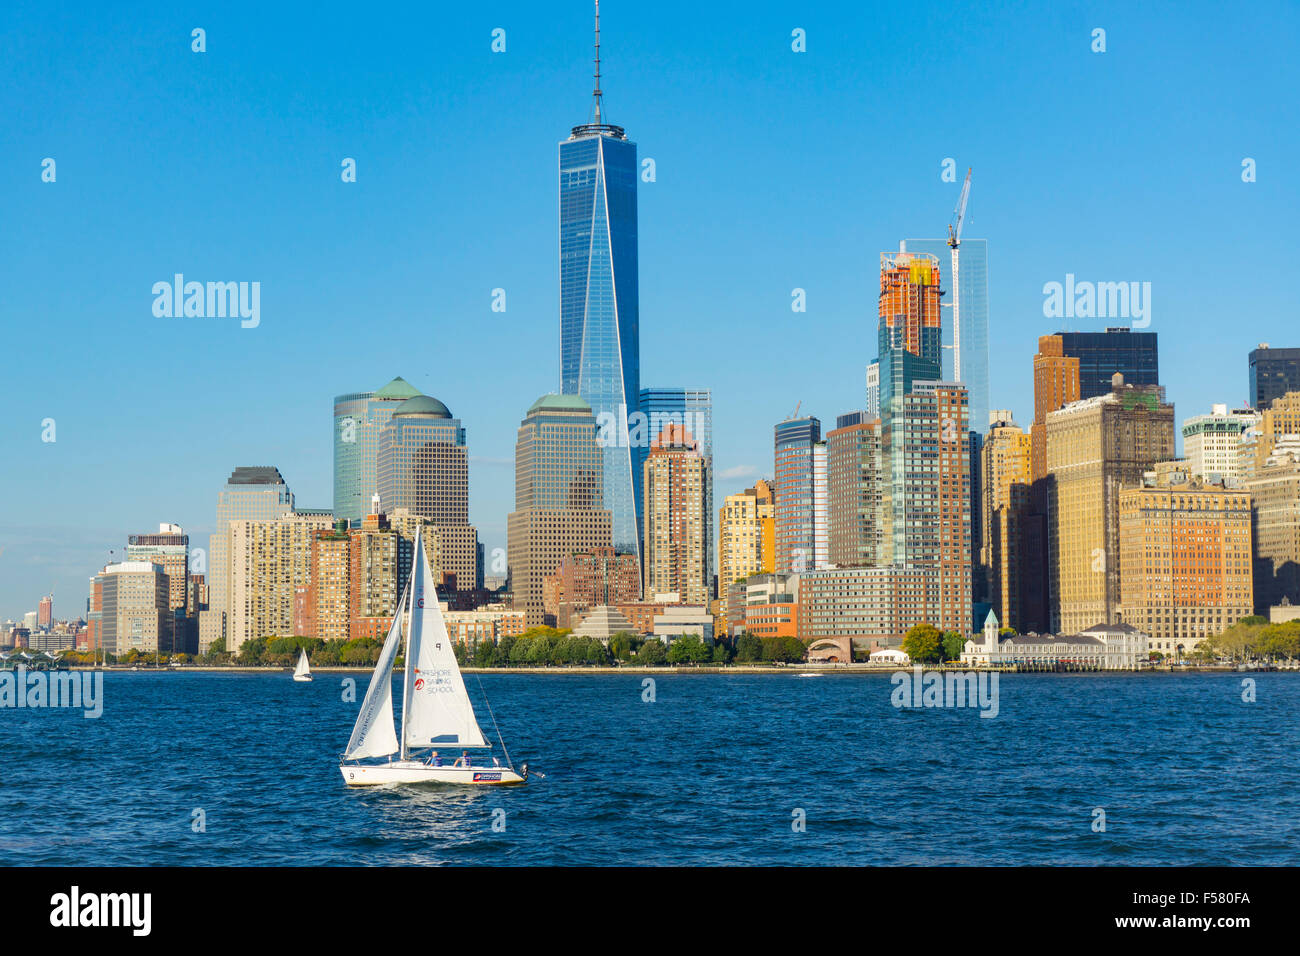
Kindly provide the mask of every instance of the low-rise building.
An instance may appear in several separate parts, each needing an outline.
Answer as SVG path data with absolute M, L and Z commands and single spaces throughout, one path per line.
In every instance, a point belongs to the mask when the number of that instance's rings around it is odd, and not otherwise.
M 960 660 L 964 667 L 1016 667 L 1030 669 L 1112 670 L 1135 670 L 1148 660 L 1149 646 L 1146 634 L 1127 624 L 1098 624 L 1075 635 L 1031 634 L 1000 636 L 998 617 L 990 610 L 981 635 L 966 641 Z

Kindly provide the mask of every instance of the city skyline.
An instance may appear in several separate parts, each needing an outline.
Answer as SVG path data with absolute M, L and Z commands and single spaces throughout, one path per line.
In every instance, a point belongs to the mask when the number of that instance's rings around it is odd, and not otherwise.
M 330 507 L 334 481 L 325 409 L 334 397 L 401 377 L 456 409 L 472 437 L 470 514 L 488 554 L 505 546 L 505 519 L 513 500 L 513 442 L 522 409 L 555 387 L 557 304 L 554 141 L 589 105 L 590 10 L 579 6 L 559 17 L 517 7 L 484 18 L 453 11 L 436 53 L 375 23 L 348 30 L 271 15 L 261 36 L 237 12 L 208 20 L 209 52 L 190 52 L 187 23 L 143 24 L 138 66 L 119 75 L 93 56 L 80 76 L 44 77 L 32 58 L 45 43 L 17 44 L 3 101 L 16 120 L 6 177 L 14 214 L 0 246 L 6 354 L 17 357 L 4 445 L 20 454 L 0 486 L 26 512 L 0 525 L 0 616 L 18 618 L 49 592 L 65 616 L 85 606 L 87 582 L 134 533 L 171 521 L 200 543 L 214 530 L 214 499 L 227 475 L 247 465 L 276 466 L 303 506 Z M 1229 251 L 1245 257 L 1295 247 L 1277 210 L 1296 206 L 1284 165 L 1296 136 L 1285 105 L 1244 104 L 1233 89 L 1282 79 L 1250 43 L 1281 44 L 1286 31 L 1258 36 L 1228 19 L 1215 37 L 1217 53 L 1238 63 L 1225 90 L 1215 62 L 1172 65 L 1154 86 L 1144 59 L 1189 41 L 1184 26 L 1118 7 L 1095 15 L 1111 39 L 1107 54 L 1089 51 L 1090 19 L 1053 13 L 1031 22 L 964 12 L 936 25 L 934 45 L 974 39 L 956 55 L 958 69 L 990 64 L 987 84 L 969 92 L 943 135 L 922 131 L 888 154 L 873 145 L 870 121 L 843 123 L 840 149 L 815 148 L 807 119 L 828 93 L 872 97 L 925 70 L 927 50 L 854 49 L 871 32 L 869 9 L 825 17 L 769 8 L 739 28 L 714 11 L 693 11 L 698 33 L 680 30 L 684 6 L 637 12 L 605 5 L 608 113 L 635 130 L 641 158 L 655 159 L 655 181 L 640 183 L 642 359 L 651 379 L 698 383 L 713 390 L 717 501 L 771 475 L 771 428 L 796 405 L 825 421 L 862 406 L 862 368 L 874 358 L 874 257 L 906 236 L 939 234 L 960 186 L 940 178 L 945 157 L 975 168 L 969 236 L 988 239 L 990 405 L 1032 422 L 1030 360 L 1043 333 L 1103 330 L 1110 318 L 1045 318 L 1042 285 L 1056 281 L 1151 281 L 1163 379 L 1177 421 L 1246 399 L 1248 352 L 1260 342 L 1293 347 L 1284 288 L 1219 288 L 1202 280 Z M 180 271 L 197 279 L 262 282 L 261 324 L 153 316 L 149 286 Z M 1057 115 L 1034 115 L 1035 134 L 982 131 L 977 117 L 1008 95 L 1019 70 L 1043 68 Z M 314 65 L 303 78 L 272 69 L 264 82 L 301 105 L 277 133 L 248 101 L 250 76 L 281 60 Z M 445 100 L 428 66 L 441 55 L 488 87 L 433 122 L 424 106 Z M 1189 88 L 1198 106 L 1216 111 L 1222 155 L 1188 156 L 1200 128 L 1185 113 Z M 93 111 L 100 95 L 127 102 L 154 94 L 124 136 Z M 699 127 L 722 106 L 743 154 L 699 148 Z M 469 134 L 492 107 L 513 124 L 448 156 L 442 132 Z M 361 82 L 363 67 L 396 38 L 395 76 Z M 90 50 L 102 13 L 63 28 L 65 46 Z M 709 107 L 695 102 L 698 63 L 720 73 Z M 1009 26 L 1028 66 L 1005 66 L 994 55 Z M 336 49 L 345 67 L 338 80 L 325 77 L 315 42 Z M 1197 243 L 1171 233 L 1195 194 Z M 677 51 L 688 65 L 665 71 L 656 49 Z M 1043 91 L 1015 87 L 1028 118 Z M 1242 157 L 1259 161 L 1259 181 L 1241 182 Z M 771 94 L 775 115 L 747 102 L 758 88 Z M 491 29 L 507 29 L 506 53 L 490 53 Z M 340 182 L 339 162 L 356 158 L 357 183 Z M 789 49 L 794 27 L 808 30 L 808 53 Z M 40 181 L 42 157 L 58 160 L 56 182 Z M 380 103 L 381 136 L 367 131 L 372 103 Z M 807 312 L 790 311 L 794 288 L 806 290 Z M 850 189 L 827 190 L 824 165 Z M 169 116 L 181 135 L 154 140 Z M 1111 98 L 1136 86 L 1142 106 Z M 509 302 L 503 314 L 490 309 L 498 287 Z M 53 24 L 23 23 L 38 37 Z M 57 440 L 40 440 L 52 418 Z

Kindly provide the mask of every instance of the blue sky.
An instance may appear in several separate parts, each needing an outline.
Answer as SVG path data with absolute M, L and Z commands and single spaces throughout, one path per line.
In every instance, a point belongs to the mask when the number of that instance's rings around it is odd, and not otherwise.
M 60 618 L 84 609 L 88 579 L 129 534 L 177 521 L 205 546 L 220 485 L 237 464 L 276 464 L 304 507 L 332 504 L 331 401 L 336 393 L 377 388 L 397 374 L 445 402 L 465 423 L 471 455 L 471 515 L 488 549 L 502 547 L 513 498 L 513 443 L 522 412 L 558 382 L 557 143 L 590 114 L 591 4 L 583 2 L 475 5 L 37 4 L 10 0 L 0 13 L 0 343 L 5 359 L 0 531 L 0 617 L 17 617 L 51 589 Z M 642 384 L 713 388 L 717 500 L 771 470 L 772 425 L 801 404 L 825 423 L 863 404 L 864 365 L 874 357 L 879 254 L 907 236 L 943 234 L 960 186 L 939 178 L 944 157 L 975 169 L 966 235 L 989 239 L 991 403 L 1030 420 L 1035 339 L 1061 324 L 1043 317 L 1043 283 L 1065 278 L 1150 282 L 1163 378 L 1179 418 L 1246 397 L 1246 354 L 1258 341 L 1300 346 L 1294 290 L 1300 184 L 1295 57 L 1300 11 L 1295 4 L 1122 4 L 608 3 L 602 9 L 605 111 L 656 164 L 657 180 L 639 187 Z M 191 279 L 261 282 L 261 325 L 242 330 L 237 319 L 154 318 L 151 286 L 179 271 Z M 807 289 L 807 313 L 791 313 L 792 288 Z M 358 182 L 340 182 L 343 158 L 356 158 Z M 491 289 L 506 289 L 507 312 L 491 312 Z M 207 52 L 191 52 L 192 28 L 206 29 Z M 1106 29 L 1106 53 L 1091 52 L 1093 28 Z M 807 53 L 791 52 L 793 29 L 806 30 Z M 1257 161 L 1257 182 L 1242 183 L 1243 158 Z M 506 30 L 506 52 L 491 52 L 493 28 Z M 56 160 L 56 182 L 41 182 L 43 158 Z M 41 441 L 45 418 L 55 419 L 56 442 Z

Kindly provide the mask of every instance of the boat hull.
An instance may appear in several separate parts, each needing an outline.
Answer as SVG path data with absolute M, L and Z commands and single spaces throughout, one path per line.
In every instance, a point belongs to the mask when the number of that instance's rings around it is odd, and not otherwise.
M 339 765 L 344 781 L 349 786 L 377 786 L 381 785 L 431 783 L 483 786 L 519 785 L 526 783 L 526 778 L 509 768 L 473 766 L 469 767 L 431 766 L 422 762 L 408 760 L 376 765 L 346 764 Z
M 314 679 L 309 675 L 302 675 L 300 676 L 294 676 L 293 679 L 296 682 L 310 682 Z

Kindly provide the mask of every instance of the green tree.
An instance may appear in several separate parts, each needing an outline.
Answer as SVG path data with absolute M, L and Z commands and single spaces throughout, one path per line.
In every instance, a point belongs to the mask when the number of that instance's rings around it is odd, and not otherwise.
M 944 632 L 941 639 L 943 655 L 944 659 L 949 661 L 954 660 L 958 660 L 964 648 L 965 638 L 959 633 L 951 630 Z
M 745 632 L 736 639 L 736 650 L 735 657 L 736 661 L 745 663 L 758 661 L 762 659 L 763 651 L 763 645 L 761 639 L 755 635 Z
M 495 642 L 489 639 L 480 640 L 474 651 L 474 663 L 476 667 L 487 668 L 494 666 L 497 647 Z
M 660 639 L 647 639 L 636 653 L 636 663 L 643 665 L 656 666 L 665 663 L 667 656 L 667 650 Z
M 938 629 L 929 623 L 916 624 L 909 629 L 902 643 L 902 649 L 915 663 L 938 663 L 942 655 L 941 635 Z

